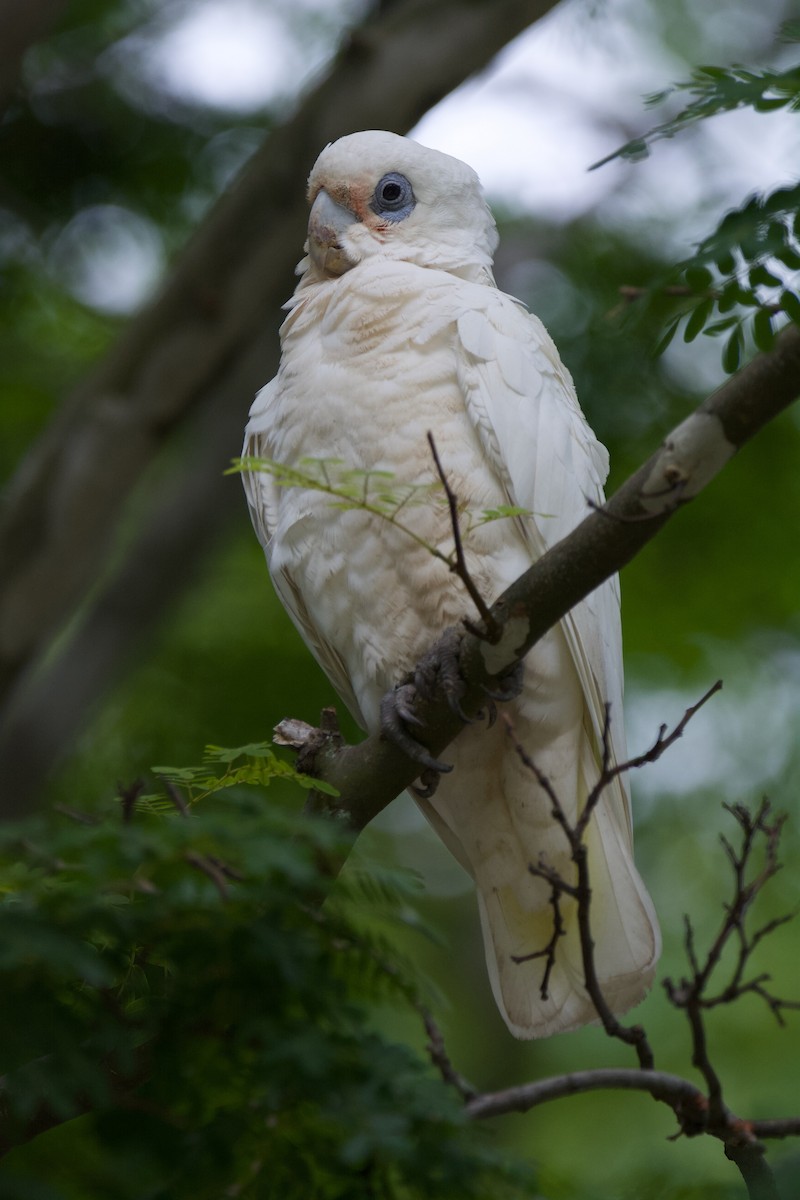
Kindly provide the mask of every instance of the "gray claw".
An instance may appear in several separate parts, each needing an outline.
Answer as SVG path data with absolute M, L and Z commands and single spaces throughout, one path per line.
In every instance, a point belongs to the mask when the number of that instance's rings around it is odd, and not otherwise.
M 420 775 L 420 781 L 423 786 L 412 785 L 410 789 L 414 795 L 421 799 L 430 799 L 435 793 L 438 787 L 440 776 L 439 771 L 432 771 L 427 768 Z
M 496 687 L 483 686 L 483 690 L 490 699 L 501 703 L 510 701 L 517 698 L 523 689 L 524 663 L 520 662 L 503 676 L 498 677 Z M 491 718 L 490 724 L 494 722 Z
M 473 724 L 474 720 L 465 713 L 461 706 L 461 700 L 466 690 L 460 670 L 460 650 L 463 633 L 458 628 L 452 627 L 445 631 L 438 641 L 435 650 L 421 661 L 415 679 L 415 683 L 421 695 L 432 695 L 437 687 L 441 687 L 453 712 L 466 724 Z
M 407 683 L 397 685 L 389 695 L 392 697 L 392 704 L 394 712 L 397 718 L 404 723 L 419 727 L 424 724 L 416 714 L 413 707 L 417 694 L 417 689 L 414 684 Z
M 412 684 L 401 684 L 385 694 L 380 703 L 380 723 L 382 736 L 400 749 L 410 758 L 421 765 L 427 771 L 439 774 L 451 772 L 453 766 L 435 759 L 424 746 L 407 732 L 404 726 L 409 723 L 418 726 L 423 724 L 410 707 L 411 698 L 417 694 Z

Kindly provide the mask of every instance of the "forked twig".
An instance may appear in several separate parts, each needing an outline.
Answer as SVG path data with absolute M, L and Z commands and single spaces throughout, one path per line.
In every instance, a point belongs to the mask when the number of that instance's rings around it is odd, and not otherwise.
M 566 932 L 558 899 L 566 894 L 576 901 L 577 919 L 586 989 L 607 1034 L 635 1047 L 641 1069 L 652 1069 L 654 1057 L 644 1030 L 640 1025 L 626 1026 L 619 1021 L 606 1001 L 597 971 L 591 925 L 591 881 L 585 835 L 593 813 L 606 789 L 622 773 L 656 761 L 683 733 L 688 723 L 698 711 L 723 685 L 718 680 L 698 702 L 688 708 L 670 733 L 663 724 L 654 743 L 646 752 L 620 763 L 614 762 L 611 739 L 611 707 L 606 704 L 601 742 L 599 775 L 575 821 L 571 822 L 550 779 L 543 773 L 516 736 L 511 718 L 505 713 L 503 718 L 516 753 L 549 799 L 553 818 L 564 833 L 577 877 L 574 883 L 565 879 L 561 873 L 541 858 L 527 867 L 531 874 L 548 882 L 551 888 L 550 904 L 553 909 L 553 931 L 546 945 L 528 955 L 514 959 L 519 962 L 542 958 L 545 964 L 540 990 L 542 998 L 547 997 L 550 978 L 556 961 L 558 944 Z
M 433 1064 L 437 1069 L 444 1082 L 454 1087 L 464 1101 L 468 1103 L 478 1095 L 477 1090 L 454 1067 L 445 1047 L 443 1035 L 438 1025 L 427 1007 L 418 1002 L 414 1005 L 423 1021 L 428 1038 L 426 1049 Z
M 703 961 L 698 956 L 692 922 L 686 915 L 684 945 L 692 975 L 676 983 L 669 979 L 664 980 L 665 991 L 672 1004 L 686 1013 L 692 1036 L 692 1063 L 702 1074 L 708 1089 L 710 1120 L 721 1121 L 725 1114 L 721 1082 L 710 1060 L 703 1011 L 738 1000 L 744 994 L 757 994 L 763 999 L 780 1024 L 784 1021 L 783 1010 L 800 1008 L 800 1003 L 777 998 L 766 986 L 771 977 L 763 973 L 745 978 L 753 952 L 764 938 L 791 919 L 794 913 L 771 919 L 750 934 L 746 919 L 753 903 L 766 884 L 782 868 L 778 858 L 779 843 L 786 816 L 779 816 L 770 821 L 771 805 L 765 797 L 754 814 L 741 804 L 723 806 L 736 820 L 742 834 L 738 851 L 723 835 L 720 840 L 733 872 L 733 897 L 725 906 L 723 919 Z M 735 961 L 728 981 L 717 993 L 709 994 L 709 985 L 726 948 L 732 941 L 737 943 Z M 753 859 L 760 841 L 764 844 L 764 864 L 752 874 Z
M 557 945 L 567 931 L 561 910 L 561 898 L 565 891 L 575 890 L 564 886 L 564 882 L 559 877 L 557 882 L 552 883 L 549 903 L 553 910 L 553 929 L 550 940 L 542 949 L 523 955 L 511 955 L 512 961 L 518 964 L 542 958 L 546 961 L 539 991 L 542 1000 L 548 1000 L 550 978 L 555 965 Z M 546 878 L 549 870 L 540 858 L 538 867 L 533 873 Z
M 482 631 L 469 622 L 465 623 L 470 632 L 492 643 L 499 638 L 501 630 L 470 574 L 466 561 L 460 527 L 458 508 L 458 499 L 449 482 L 441 462 L 432 432 L 428 430 L 426 435 L 439 478 L 442 484 L 448 504 L 455 552 L 455 562 L 449 567 L 461 580 L 478 611 L 484 626 Z

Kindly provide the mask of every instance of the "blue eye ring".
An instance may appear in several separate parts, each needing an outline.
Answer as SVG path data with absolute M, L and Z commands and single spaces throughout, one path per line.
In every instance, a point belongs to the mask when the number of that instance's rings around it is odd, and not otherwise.
M 377 215 L 391 221 L 399 221 L 408 216 L 415 206 L 416 202 L 411 185 L 407 178 L 398 172 L 389 172 L 381 178 L 376 187 L 370 202 L 370 208 Z

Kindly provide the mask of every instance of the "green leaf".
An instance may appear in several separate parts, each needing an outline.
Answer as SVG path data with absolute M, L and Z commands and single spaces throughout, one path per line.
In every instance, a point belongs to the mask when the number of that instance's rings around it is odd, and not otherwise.
M 762 97 L 753 101 L 753 108 L 758 112 L 768 112 L 783 108 L 788 104 L 791 98 L 790 96 L 772 98 Z
M 737 370 L 740 364 L 744 347 L 744 340 L 741 325 L 737 325 L 734 329 L 723 350 L 722 355 L 722 365 L 727 374 L 731 374 Z
M 688 343 L 694 340 L 702 331 L 713 310 L 714 304 L 714 298 L 707 298 L 700 303 L 693 311 L 689 317 L 683 335 L 684 341 Z
M 781 294 L 779 301 L 781 308 L 790 318 L 795 324 L 800 325 L 800 299 L 796 293 L 786 288 Z
M 696 292 L 705 292 L 710 288 L 713 282 L 713 275 L 710 269 L 701 265 L 694 265 L 687 268 L 685 272 L 685 278 L 688 285 Z
M 752 288 L 760 286 L 771 287 L 778 287 L 782 286 L 782 280 L 768 270 L 764 263 L 758 263 L 749 269 L 749 281 Z
M 732 253 L 729 249 L 722 249 L 715 256 L 715 262 L 717 267 L 721 274 L 728 275 L 732 273 L 735 269 L 735 260 Z
M 754 305 L 758 303 L 757 298 L 753 292 L 742 287 L 738 280 L 734 278 L 725 285 L 718 298 L 717 303 L 720 313 L 728 312 L 740 305 Z
M 672 319 L 668 323 L 662 336 L 656 345 L 654 351 L 655 356 L 657 357 L 663 354 L 674 338 L 682 318 L 680 314 Z
M 800 252 L 790 244 L 785 244 L 778 252 L 776 256 L 785 265 L 792 270 L 796 270 L 800 269 Z
M 704 336 L 716 336 L 730 329 L 739 322 L 740 318 L 736 316 L 730 316 L 705 327 L 703 331 Z
M 756 346 L 762 351 L 769 351 L 774 343 L 775 333 L 770 312 L 766 309 L 761 308 L 755 315 L 753 321 L 753 336 Z

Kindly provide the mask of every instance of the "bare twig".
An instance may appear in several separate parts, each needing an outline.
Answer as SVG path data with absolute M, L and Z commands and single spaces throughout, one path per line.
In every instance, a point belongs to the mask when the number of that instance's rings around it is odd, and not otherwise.
M 125 786 L 118 782 L 118 792 L 121 804 L 121 811 L 123 823 L 128 824 L 132 820 L 136 803 L 144 788 L 144 783 L 142 779 L 137 779 L 132 784 Z
M 688 708 L 672 731 L 667 733 L 667 725 L 662 723 L 655 741 L 650 749 L 619 764 L 610 762 L 608 756 L 610 746 L 609 733 L 609 713 L 607 708 L 603 739 L 603 751 L 604 759 L 603 768 L 595 784 L 588 797 L 576 828 L 581 837 L 585 831 L 593 811 L 606 788 L 617 776 L 655 762 L 681 737 L 689 722 L 705 703 L 722 688 L 722 681 L 718 679 L 696 703 Z
M 167 795 L 181 816 L 188 817 L 190 813 L 189 807 L 183 795 L 178 787 L 172 781 L 161 776 L 160 780 L 164 788 Z
M 591 884 L 587 849 L 584 839 L 592 815 L 604 792 L 614 779 L 623 773 L 655 761 L 682 735 L 688 723 L 697 712 L 723 685 L 718 680 L 696 704 L 689 707 L 670 733 L 663 724 L 650 750 L 620 763 L 613 761 L 610 732 L 610 706 L 606 705 L 601 746 L 601 759 L 598 777 L 574 823 L 570 821 L 552 783 L 527 753 L 516 736 L 511 718 L 505 713 L 503 718 L 516 753 L 550 800 L 552 816 L 564 833 L 577 874 L 576 883 L 568 882 L 562 874 L 541 858 L 527 868 L 531 874 L 548 882 L 552 888 L 550 902 L 554 912 L 552 936 L 544 947 L 514 961 L 527 961 L 537 958 L 544 958 L 545 968 L 540 991 L 545 999 L 560 940 L 566 931 L 562 918 L 559 897 L 566 894 L 576 900 L 577 918 L 586 988 L 606 1033 L 634 1047 L 642 1069 L 652 1069 L 654 1065 L 653 1053 L 644 1030 L 640 1025 L 626 1026 L 619 1021 L 606 1001 L 597 973 L 591 924 Z M 711 1095 L 716 1097 L 719 1084 L 707 1076 Z
M 720 685 L 715 685 L 698 704 L 689 709 L 673 732 L 665 736 L 666 726 L 662 726 L 655 743 L 645 754 L 617 764 L 612 759 L 610 735 L 610 707 L 606 706 L 602 741 L 600 773 L 575 823 L 571 823 L 551 782 L 530 757 L 515 735 L 512 722 L 506 713 L 503 718 L 518 757 L 533 774 L 550 801 L 552 815 L 564 833 L 577 874 L 576 883 L 570 883 L 557 871 L 541 859 L 537 864 L 528 864 L 530 873 L 549 882 L 555 895 L 568 895 L 576 900 L 578 926 L 586 989 L 607 1034 L 635 1048 L 642 1069 L 653 1069 L 654 1056 L 644 1029 L 641 1025 L 625 1026 L 619 1021 L 606 1001 L 596 968 L 591 922 L 591 884 L 587 849 L 584 839 L 590 819 L 604 791 L 619 774 L 657 758 L 680 736 L 691 717 Z M 544 989 L 554 964 L 558 942 L 565 932 L 559 907 L 551 900 L 554 910 L 553 934 L 547 945 L 526 958 L 541 957 L 545 959 Z
M 439 1072 L 444 1082 L 454 1087 L 466 1104 L 478 1095 L 475 1087 L 466 1080 L 454 1067 L 445 1047 L 443 1035 L 431 1012 L 423 1005 L 418 1002 L 415 1006 L 422 1019 L 428 1038 L 426 1048 L 432 1062 Z
M 553 910 L 553 926 L 551 938 L 543 949 L 524 955 L 512 955 L 512 961 L 518 964 L 542 958 L 546 961 L 539 991 L 542 1000 L 548 1000 L 550 977 L 556 961 L 556 950 L 559 942 L 566 932 L 561 909 L 561 897 L 565 892 L 574 893 L 575 889 L 568 886 L 559 878 L 557 882 L 552 882 L 549 902 Z M 530 867 L 531 873 L 546 878 L 549 871 L 540 858 L 537 868 Z
M 230 897 L 226 879 L 227 872 L 223 864 L 215 856 L 206 855 L 193 851 L 186 851 L 185 858 L 187 863 L 203 873 L 212 881 L 218 892 L 221 900 L 226 901 Z
M 698 957 L 692 923 L 685 917 L 685 948 L 692 975 L 676 984 L 670 979 L 663 981 L 670 1002 L 686 1013 L 692 1036 L 692 1061 L 706 1082 L 712 1119 L 719 1122 L 724 1111 L 721 1082 L 710 1060 L 703 1014 L 705 1010 L 729 1003 L 748 993 L 760 995 L 781 1024 L 784 1009 L 800 1008 L 800 1003 L 778 999 L 766 987 L 770 977 L 764 973 L 745 980 L 745 975 L 755 948 L 764 938 L 791 918 L 792 913 L 770 920 L 751 934 L 747 928 L 746 919 L 753 902 L 766 884 L 780 869 L 778 858 L 779 843 L 786 816 L 769 820 L 771 808 L 768 800 L 763 798 L 754 816 L 744 805 L 723 805 L 737 820 L 741 833 L 741 844 L 738 851 L 724 836 L 720 839 L 733 872 L 734 886 L 732 899 L 725 907 L 723 919 L 703 961 Z M 708 995 L 709 984 L 726 948 L 733 940 L 737 943 L 736 959 L 728 983 L 714 994 Z M 764 861 L 762 867 L 749 877 L 758 842 L 764 843 Z
M 470 632 L 491 642 L 497 641 L 501 632 L 500 627 L 480 593 L 471 576 L 465 558 L 460 528 L 457 496 L 450 485 L 440 459 L 432 431 L 427 431 L 426 437 L 429 444 L 439 478 L 442 484 L 448 504 L 456 558 L 450 568 L 461 580 L 478 611 L 484 626 L 484 630 L 478 630 L 473 624 L 465 622 Z
M 772 1118 L 753 1120 L 750 1124 L 754 1134 L 760 1138 L 770 1138 L 781 1139 L 789 1137 L 800 1137 L 800 1117 L 792 1117 L 790 1118 Z
M 474 1119 L 484 1119 L 514 1112 L 523 1113 L 557 1099 L 598 1090 L 634 1090 L 648 1092 L 656 1099 L 668 1104 L 674 1111 L 692 1115 L 695 1125 L 703 1125 L 707 1101 L 700 1088 L 679 1076 L 650 1069 L 599 1068 L 561 1075 L 517 1086 L 497 1092 L 479 1094 L 467 1104 L 467 1113 Z
M 750 992 L 760 995 L 781 1024 L 783 1009 L 800 1007 L 800 1003 L 778 999 L 766 987 L 770 977 L 764 973 L 745 979 L 754 949 L 770 933 L 787 922 L 792 914 L 772 919 L 750 934 L 745 920 L 756 897 L 780 869 L 778 854 L 780 837 L 786 817 L 779 816 L 770 821 L 770 801 L 763 799 L 754 815 L 744 805 L 724 805 L 740 825 L 741 841 L 737 850 L 724 836 L 720 839 L 734 875 L 733 899 L 725 906 L 723 921 L 703 961 L 698 954 L 691 920 L 685 917 L 685 948 L 692 975 L 676 984 L 670 978 L 663 982 L 670 1001 L 687 1014 L 692 1040 L 692 1064 L 701 1072 L 707 1088 L 709 1131 L 723 1138 L 726 1156 L 738 1167 L 752 1200 L 778 1200 L 778 1191 L 759 1139 L 765 1136 L 787 1136 L 800 1132 L 800 1118 L 774 1122 L 742 1122 L 733 1118 L 724 1103 L 722 1083 L 710 1057 L 704 1018 L 705 1010 L 731 1002 Z M 727 984 L 714 994 L 708 994 L 709 984 L 726 948 L 732 941 L 738 943 L 735 963 Z M 753 860 L 759 843 L 764 845 L 764 862 L 753 874 Z

